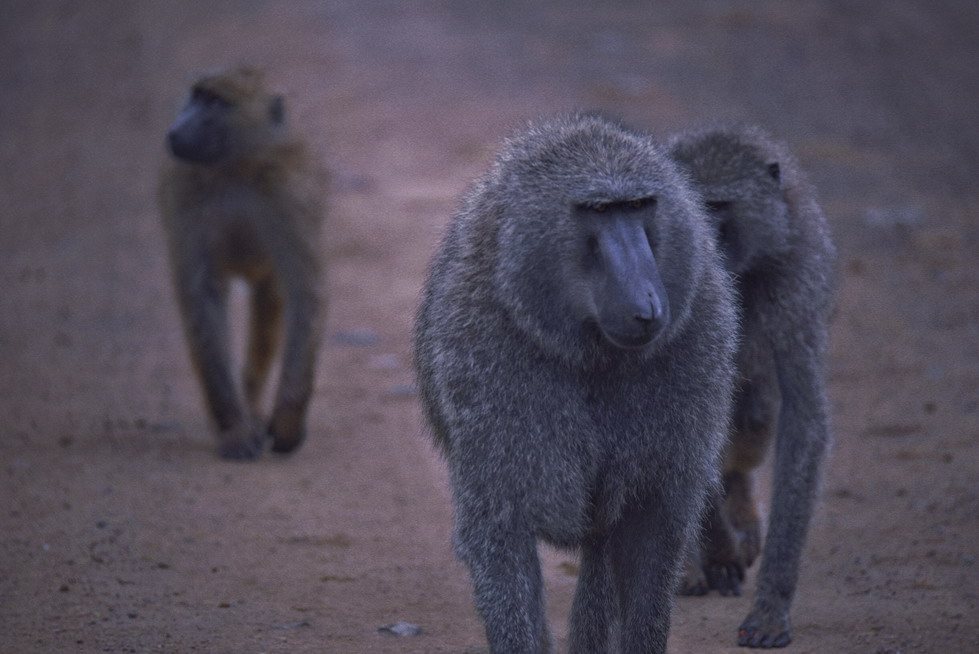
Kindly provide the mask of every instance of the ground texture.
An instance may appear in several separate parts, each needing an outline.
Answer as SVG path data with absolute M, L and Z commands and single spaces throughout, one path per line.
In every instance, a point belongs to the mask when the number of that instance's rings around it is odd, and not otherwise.
M 572 108 L 602 109 L 661 134 L 720 117 L 761 123 L 790 143 L 816 184 L 840 244 L 842 289 L 833 329 L 830 387 L 836 441 L 808 546 L 794 614 L 794 653 L 899 654 L 979 651 L 979 113 L 979 10 L 971 0 L 786 3 L 777 0 L 639 3 L 424 1 L 168 2 L 7 0 L 0 23 L 0 489 L 0 652 L 479 652 L 485 643 L 463 570 L 449 545 L 451 514 L 444 469 L 423 431 L 410 365 L 409 334 L 424 268 L 461 191 L 488 165 L 499 138 L 531 116 Z M 164 133 L 194 72 L 238 60 L 262 64 L 289 98 L 293 116 L 336 173 L 326 249 L 331 303 L 308 444 L 294 456 L 235 465 L 218 459 L 186 356 L 170 287 L 153 193 Z M 730 653 L 751 597 L 678 598 L 669 652 Z M 552 625 L 562 644 L 576 569 L 573 556 L 544 551 Z M 377 627 L 399 620 L 421 625 L 422 636 L 381 635 Z

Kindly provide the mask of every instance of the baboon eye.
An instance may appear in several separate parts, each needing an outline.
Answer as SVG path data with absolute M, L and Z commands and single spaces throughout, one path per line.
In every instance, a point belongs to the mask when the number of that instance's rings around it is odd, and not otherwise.
M 645 201 L 640 199 L 636 199 L 629 202 L 629 207 L 635 209 L 640 209 L 645 205 Z
M 603 213 L 607 210 L 607 205 L 605 204 L 596 204 L 593 208 L 594 211 L 598 213 Z

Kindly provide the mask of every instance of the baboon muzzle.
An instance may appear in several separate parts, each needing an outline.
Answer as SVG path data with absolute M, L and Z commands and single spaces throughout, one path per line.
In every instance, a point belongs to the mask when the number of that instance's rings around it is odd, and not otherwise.
M 625 348 L 639 348 L 649 344 L 667 324 L 669 319 L 669 303 L 650 244 L 642 223 L 627 216 L 613 217 L 604 222 L 598 241 L 604 273 L 597 289 L 598 320 L 602 333 L 615 346 Z

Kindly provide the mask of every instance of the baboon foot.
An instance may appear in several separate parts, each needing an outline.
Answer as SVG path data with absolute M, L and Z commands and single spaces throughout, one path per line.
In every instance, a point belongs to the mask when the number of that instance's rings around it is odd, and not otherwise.
M 756 519 L 754 521 L 744 525 L 736 525 L 735 530 L 739 552 L 745 568 L 750 567 L 752 564 L 761 553 L 762 544 L 761 525 L 760 520 Z
M 268 432 L 272 439 L 272 451 L 278 453 L 290 453 L 299 447 L 304 441 L 307 436 L 302 413 L 293 409 L 277 409 L 268 427 Z
M 703 570 L 710 589 L 719 591 L 722 596 L 739 596 L 741 592 L 741 584 L 744 579 L 745 567 L 739 546 L 737 533 L 733 526 L 726 507 L 722 506 L 711 514 L 702 547 Z
M 726 494 L 725 507 L 737 552 L 745 568 L 749 567 L 760 554 L 762 545 L 761 519 L 758 514 L 752 491 L 752 480 L 750 474 L 741 472 L 727 473 L 725 480 L 725 490 Z
M 704 573 L 710 589 L 718 590 L 722 596 L 741 596 L 741 584 L 744 579 L 744 566 L 738 561 L 709 561 L 704 567 Z
M 792 641 L 790 620 L 787 612 L 777 611 L 767 611 L 754 608 L 739 628 L 738 637 L 738 645 L 756 648 L 775 648 L 787 646 Z
M 232 460 L 253 460 L 260 457 L 265 447 L 266 437 L 262 429 L 252 420 L 246 420 L 228 429 L 219 432 L 219 454 L 222 458 Z
M 710 586 L 702 564 L 699 549 L 696 552 L 689 554 L 686 559 L 684 570 L 678 592 L 680 595 L 691 596 L 701 596 L 706 594 L 710 591 Z

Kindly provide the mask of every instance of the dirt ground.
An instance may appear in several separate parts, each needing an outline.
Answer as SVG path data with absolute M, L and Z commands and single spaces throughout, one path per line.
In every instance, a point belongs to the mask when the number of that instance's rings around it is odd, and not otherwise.
M 841 247 L 842 290 L 833 330 L 830 387 L 836 441 L 794 608 L 794 654 L 979 652 L 979 91 L 979 10 L 973 0 L 791 3 L 769 0 L 563 2 L 350 0 L 168 2 L 5 0 L 0 25 L 0 489 L 0 652 L 480 652 L 485 643 L 464 570 L 449 547 L 451 513 L 445 470 L 424 433 L 410 367 L 409 332 L 425 266 L 462 189 L 487 167 L 499 138 L 532 116 L 577 107 L 607 110 L 660 135 L 722 116 L 761 123 L 790 143 L 815 181 Z M 326 250 L 331 303 L 307 445 L 295 455 L 238 465 L 218 459 L 187 359 L 169 283 L 153 191 L 165 131 L 194 72 L 238 60 L 262 64 L 288 96 L 294 120 L 324 154 L 336 176 Z M 751 597 L 678 598 L 669 652 L 731 653 Z M 552 625 L 563 646 L 574 579 L 573 556 L 544 552 Z M 419 636 L 388 636 L 377 628 L 401 620 L 422 626 Z

